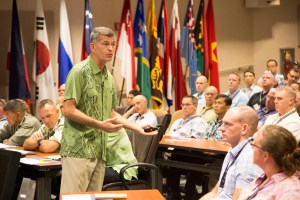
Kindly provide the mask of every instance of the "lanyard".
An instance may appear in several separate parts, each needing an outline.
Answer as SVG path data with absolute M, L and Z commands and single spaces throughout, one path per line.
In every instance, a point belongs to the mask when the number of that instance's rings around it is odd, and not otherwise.
M 279 118 L 280 119 L 276 119 L 271 123 L 274 125 L 276 125 L 284 119 L 296 112 L 296 110 L 293 110 L 293 111 L 289 113 L 284 116 Z

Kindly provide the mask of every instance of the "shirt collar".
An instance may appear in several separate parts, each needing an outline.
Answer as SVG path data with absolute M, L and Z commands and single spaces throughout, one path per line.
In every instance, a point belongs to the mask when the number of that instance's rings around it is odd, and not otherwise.
M 88 62 L 92 70 L 93 74 L 101 73 L 102 74 L 106 76 L 107 76 L 107 68 L 105 65 L 104 67 L 101 71 L 98 66 L 95 62 L 91 56 L 90 54 L 88 57 Z

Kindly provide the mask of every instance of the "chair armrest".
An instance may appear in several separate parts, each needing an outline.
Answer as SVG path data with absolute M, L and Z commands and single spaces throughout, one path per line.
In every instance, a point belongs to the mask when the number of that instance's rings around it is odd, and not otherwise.
M 151 171 L 150 174 L 153 170 L 154 173 L 151 177 L 151 187 L 153 188 L 157 188 L 158 182 L 157 178 L 158 176 L 158 167 L 155 165 L 147 163 L 137 163 L 133 164 L 129 164 L 123 167 L 120 171 L 120 178 L 123 184 L 127 190 L 130 190 L 130 188 L 124 176 L 125 171 L 129 168 L 136 167 L 140 167 L 148 169 L 152 170 Z

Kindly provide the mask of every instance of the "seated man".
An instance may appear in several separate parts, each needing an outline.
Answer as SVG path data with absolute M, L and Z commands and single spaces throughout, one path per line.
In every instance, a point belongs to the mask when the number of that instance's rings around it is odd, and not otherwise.
M 0 129 L 0 142 L 10 145 L 23 146 L 24 140 L 33 134 L 31 133 L 33 133 L 38 130 L 41 125 L 38 119 L 28 114 L 25 107 L 23 103 L 19 100 L 13 99 L 15 100 L 9 100 L 5 105 L 3 109 L 5 113 L 7 120 L 7 124 L 5 124 L 3 128 Z
M 33 150 L 38 149 L 40 152 L 49 153 L 58 151 L 60 146 L 60 142 L 62 137 L 62 133 L 64 124 L 64 120 L 63 117 L 59 117 L 59 111 L 55 104 L 52 100 L 48 99 L 46 99 L 41 101 L 38 107 L 38 112 L 43 124 L 39 129 L 39 130 L 34 133 L 28 138 L 24 141 L 23 148 L 26 150 Z
M 275 109 L 275 90 L 276 90 L 275 88 L 271 88 L 266 97 L 266 107 L 260 109 L 256 111 L 259 119 L 258 125 L 257 129 L 260 129 L 264 124 L 268 116 L 274 114 L 278 112 Z
M 104 185 L 110 183 L 116 182 L 120 182 L 120 176 L 119 174 L 121 169 L 125 166 L 129 164 L 133 164 L 137 163 L 137 160 L 133 153 L 132 147 L 125 129 L 121 128 L 118 132 L 108 134 L 107 145 L 107 156 L 105 173 L 103 186 Z M 134 168 L 130 168 L 126 170 L 124 175 L 126 180 L 130 180 L 133 178 L 137 179 L 137 169 L 135 166 Z
M 176 120 L 171 127 L 169 132 L 165 134 L 175 138 L 204 138 L 207 128 L 207 124 L 200 116 L 196 115 L 196 112 L 198 101 L 196 97 L 188 95 L 182 99 L 182 109 L 184 117 Z M 174 168 L 169 168 L 167 172 L 168 199 L 181 199 L 180 191 L 179 187 L 180 179 L 181 174 L 187 174 L 191 171 L 182 169 Z M 189 185 L 187 182 L 186 189 L 187 199 L 195 199 L 195 184 Z M 172 154 L 168 159 L 177 160 L 182 160 L 186 161 L 191 159 L 189 158 L 185 158 L 179 155 Z
M 218 90 L 214 86 L 210 86 L 205 89 L 204 94 L 206 103 L 203 105 L 197 108 L 196 114 L 198 115 L 208 123 L 209 123 L 215 118 L 216 114 L 214 111 L 213 107 L 213 103 L 215 99 L 215 98 L 218 94 Z
M 123 117 L 128 118 L 128 120 L 140 126 L 146 125 L 155 126 L 157 125 L 157 119 L 154 113 L 148 109 L 147 105 L 148 103 L 147 99 L 142 95 L 138 95 L 133 98 L 133 106 L 130 110 L 130 111 L 124 114 Z M 130 115 L 129 117 L 127 116 Z
M 235 199 L 239 196 L 241 189 L 246 186 L 262 173 L 262 171 L 257 165 L 253 164 L 252 160 L 253 156 L 253 150 L 249 142 L 253 134 L 256 130 L 258 121 L 258 118 L 255 111 L 251 107 L 247 106 L 240 106 L 231 108 L 227 111 L 223 119 L 223 123 L 220 129 L 222 131 L 223 141 L 227 142 L 231 145 L 232 149 L 229 150 L 224 160 L 221 171 L 220 177 L 218 182 L 212 191 L 206 194 L 201 200 L 206 200 L 219 199 L 217 200 Z
M 256 85 L 255 80 L 255 74 L 254 72 L 250 70 L 246 70 L 243 74 L 244 75 L 244 79 L 245 87 L 241 89 L 249 98 L 250 99 L 252 95 L 256 93 L 261 91 L 262 89 L 261 87 Z
M 3 108 L 6 103 L 6 100 L 4 99 L 0 99 L 0 128 L 2 128 L 7 122 Z

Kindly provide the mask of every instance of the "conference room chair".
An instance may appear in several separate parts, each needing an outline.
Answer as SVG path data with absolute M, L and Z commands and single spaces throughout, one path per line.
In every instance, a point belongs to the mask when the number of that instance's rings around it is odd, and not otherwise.
M 157 148 L 160 141 L 167 127 L 170 122 L 171 116 L 170 114 L 166 114 L 162 116 L 157 116 L 158 123 L 162 126 L 158 129 L 158 135 L 148 136 L 137 134 L 135 134 L 135 138 L 133 146 L 135 155 L 139 163 L 128 165 L 122 168 L 120 172 L 120 176 L 121 182 L 110 183 L 103 186 L 102 190 L 127 190 L 150 189 L 158 189 L 159 174 L 159 170 L 157 166 L 153 164 Z M 134 180 L 128 181 L 124 178 L 124 173 L 126 169 L 138 166 L 138 180 Z
M 175 111 L 172 115 L 172 116 L 171 120 L 166 131 L 169 131 L 170 128 L 174 122 L 175 121 L 178 119 L 183 118 L 184 114 L 183 116 L 183 111 L 182 110 L 179 110 Z
M 0 196 L 0 200 L 11 200 L 12 198 L 15 187 L 16 180 L 19 166 L 21 155 L 21 153 L 13 151 L 6 150 L 0 149 Z

